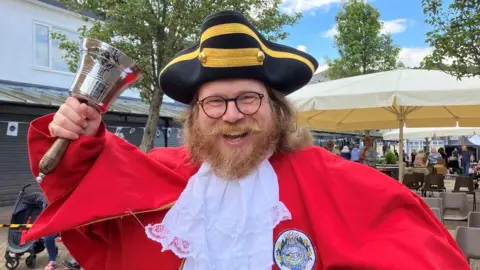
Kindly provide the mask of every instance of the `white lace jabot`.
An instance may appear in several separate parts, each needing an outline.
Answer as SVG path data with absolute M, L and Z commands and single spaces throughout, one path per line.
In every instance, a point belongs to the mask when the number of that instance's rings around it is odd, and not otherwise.
M 291 219 L 291 214 L 283 203 L 279 201 L 279 189 L 277 176 L 267 158 L 256 170 L 242 180 L 228 181 L 220 179 L 213 174 L 207 164 L 202 165 L 197 173 L 190 180 L 174 206 L 167 213 L 162 223 L 158 224 L 149 224 L 146 228 L 146 233 L 149 238 L 160 243 L 163 247 L 162 251 L 171 250 L 180 258 L 186 258 L 183 269 L 189 270 L 260 269 L 271 269 L 273 262 L 273 230 L 277 224 L 283 220 Z

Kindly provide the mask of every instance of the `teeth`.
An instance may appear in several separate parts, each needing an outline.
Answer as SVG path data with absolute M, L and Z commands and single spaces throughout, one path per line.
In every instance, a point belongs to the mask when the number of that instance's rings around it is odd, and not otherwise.
M 226 134 L 224 135 L 231 136 L 236 136 L 244 134 L 245 133 L 229 133 L 231 134 Z

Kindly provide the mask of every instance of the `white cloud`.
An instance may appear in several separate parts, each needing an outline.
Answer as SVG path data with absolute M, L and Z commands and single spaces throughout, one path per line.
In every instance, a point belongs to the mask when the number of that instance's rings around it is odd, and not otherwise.
M 317 14 L 313 11 L 309 13 L 311 16 L 315 16 Z
M 345 0 L 282 0 L 282 8 L 287 14 L 291 14 L 297 12 L 303 12 L 319 8 L 328 8 L 329 6 L 333 4 L 337 4 L 342 2 Z
M 399 18 L 401 19 L 396 19 L 388 21 L 381 21 L 383 22 L 383 26 L 381 30 L 381 33 L 386 33 L 395 34 L 400 33 L 406 31 L 408 25 L 406 24 L 410 23 L 410 25 L 414 23 L 414 21 L 403 18 Z M 332 37 L 338 33 L 337 27 L 336 23 L 328 30 L 323 33 L 322 36 L 326 38 L 330 38 Z
M 411 48 L 402 48 L 399 54 L 399 61 L 400 61 L 407 67 L 418 67 L 425 56 L 429 55 L 432 51 L 433 49 L 430 47 L 426 47 L 422 48 L 418 47 L 413 47 Z
M 301 51 L 306 52 L 307 51 L 307 47 L 303 45 L 299 45 L 298 47 L 297 45 L 297 49 Z
M 381 33 L 385 33 L 394 34 L 400 33 L 406 31 L 407 27 L 407 23 L 411 22 L 413 25 L 413 20 L 409 20 L 405 18 L 399 18 L 401 19 L 396 19 L 388 21 L 382 21 L 383 23 L 383 29 L 382 27 Z
M 316 71 L 315 70 L 315 74 L 319 73 L 328 69 L 328 64 L 319 64 L 319 65 Z
M 333 26 L 328 30 L 322 34 L 323 37 L 328 38 L 332 37 L 338 33 L 337 26 L 336 24 Z

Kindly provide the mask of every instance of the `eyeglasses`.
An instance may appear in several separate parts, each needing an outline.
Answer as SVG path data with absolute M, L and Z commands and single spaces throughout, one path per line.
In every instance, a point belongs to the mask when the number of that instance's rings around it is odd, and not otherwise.
M 234 102 L 239 112 L 245 115 L 251 115 L 256 113 L 259 109 L 261 105 L 262 99 L 264 95 L 259 93 L 253 92 L 245 92 L 235 98 L 231 98 L 227 99 L 219 96 L 210 96 L 203 99 L 197 102 L 197 104 L 200 104 L 205 114 L 211 118 L 217 119 L 223 116 L 226 112 L 230 101 Z

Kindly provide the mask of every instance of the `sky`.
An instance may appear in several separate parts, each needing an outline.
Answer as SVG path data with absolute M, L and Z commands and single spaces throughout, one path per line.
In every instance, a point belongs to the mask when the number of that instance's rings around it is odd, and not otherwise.
M 319 68 L 317 72 L 325 70 L 326 66 L 324 59 L 326 55 L 333 60 L 339 56 L 334 45 L 333 35 L 335 34 L 335 16 L 341 7 L 341 2 L 346 0 L 284 0 L 281 7 L 284 13 L 301 12 L 304 16 L 294 27 L 284 27 L 289 34 L 288 38 L 278 42 L 307 52 L 315 57 L 319 63 Z M 369 4 L 378 9 L 381 15 L 380 19 L 384 24 L 382 31 L 391 34 L 395 44 L 401 48 L 399 55 L 400 60 L 408 67 L 418 66 L 420 62 L 425 56 L 431 52 L 431 49 L 425 41 L 426 37 L 425 34 L 432 28 L 424 23 L 425 17 L 421 4 L 422 0 L 367 0 Z
M 314 56 L 319 63 L 319 67 L 316 72 L 321 72 L 327 68 L 324 59 L 327 56 L 332 59 L 339 57 L 337 51 L 333 44 L 333 36 L 335 33 L 335 16 L 341 7 L 341 2 L 346 0 L 283 0 L 281 7 L 282 11 L 288 14 L 295 12 L 301 12 L 304 16 L 295 26 L 283 28 L 290 34 L 285 40 L 278 41 L 279 43 L 300 49 Z M 384 24 L 382 31 L 391 34 L 395 44 L 401 48 L 399 55 L 399 60 L 403 62 L 405 66 L 410 67 L 418 66 L 425 56 L 431 52 L 431 48 L 425 42 L 426 36 L 426 32 L 430 30 L 430 26 L 424 23 L 425 17 L 421 4 L 422 0 L 364 0 L 379 10 L 381 15 L 380 19 Z M 128 91 L 122 96 L 138 97 L 138 93 Z M 173 101 L 165 96 L 164 101 L 169 102 Z

